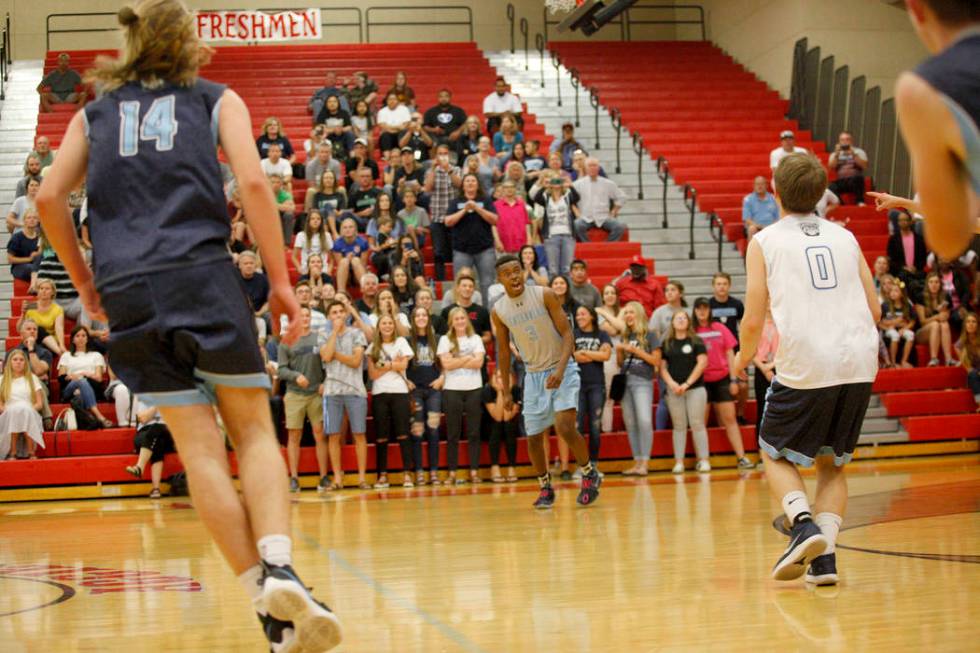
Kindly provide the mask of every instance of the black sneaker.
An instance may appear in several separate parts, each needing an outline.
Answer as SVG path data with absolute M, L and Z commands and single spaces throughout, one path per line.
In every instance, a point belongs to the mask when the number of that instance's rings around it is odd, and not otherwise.
M 811 520 L 802 520 L 792 527 L 790 543 L 772 570 L 772 579 L 784 581 L 796 579 L 803 575 L 808 564 L 815 558 L 823 554 L 829 543 L 817 525 Z
M 294 627 L 292 622 L 278 620 L 267 613 L 266 614 L 256 613 L 262 627 L 266 638 L 269 643 L 269 647 L 270 653 L 296 653 L 300 650 L 294 636 Z
M 560 480 L 563 481 L 571 481 L 572 479 L 572 474 L 567 470 L 565 470 L 560 473 Z
M 314 599 L 291 566 L 276 566 L 263 563 L 264 567 L 262 599 L 270 615 L 276 619 L 285 622 L 291 622 L 294 626 L 297 650 L 316 652 L 327 651 L 338 645 L 342 639 L 341 624 L 328 606 Z
M 737 468 L 740 470 L 750 470 L 755 468 L 755 463 L 754 463 L 746 457 L 742 456 L 744 457 L 738 459 L 737 464 Z
M 599 490 L 602 480 L 594 466 L 590 474 L 583 474 L 581 482 L 581 488 L 577 498 L 577 503 L 581 506 L 587 506 L 593 504 L 598 498 L 599 494 Z
M 804 578 L 807 583 L 811 583 L 819 586 L 836 585 L 839 581 L 836 566 L 836 557 L 835 552 L 818 556 L 811 561 Z
M 555 500 L 555 492 L 550 484 L 541 487 L 538 499 L 533 504 L 534 508 L 541 510 L 549 509 L 552 508 Z
M 329 488 L 330 484 L 329 480 L 327 476 L 322 476 L 319 480 L 317 487 L 317 492 L 322 493 L 326 492 Z
M 292 493 L 299 493 L 301 489 L 298 479 L 294 477 L 290 477 L 289 486 L 289 491 Z

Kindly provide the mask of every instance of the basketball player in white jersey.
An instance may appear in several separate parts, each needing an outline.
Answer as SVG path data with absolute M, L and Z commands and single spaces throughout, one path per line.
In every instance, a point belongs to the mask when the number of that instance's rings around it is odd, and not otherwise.
M 750 363 L 756 351 L 769 304 L 780 338 L 775 362 L 777 374 L 768 393 L 758 439 L 771 492 L 780 501 L 791 528 L 789 544 L 771 572 L 775 580 L 791 580 L 806 574 L 806 581 L 818 584 L 837 583 L 835 544 L 846 506 L 847 488 L 843 466 L 851 459 L 863 423 L 877 369 L 879 307 L 871 273 L 852 232 L 812 214 L 827 185 L 827 174 L 819 161 L 808 154 L 784 157 L 773 175 L 781 216 L 778 222 L 758 233 L 750 243 L 746 254 L 747 280 L 744 317 L 741 323 L 741 347 L 734 372 L 741 373 Z M 817 491 L 812 510 L 797 465 L 808 467 L 817 466 Z
M 510 403 L 510 349 L 511 335 L 526 368 L 522 411 L 527 435 L 529 456 L 541 488 L 534 507 L 540 509 L 552 508 L 555 498 L 544 447 L 544 434 L 553 424 L 558 435 L 568 444 L 581 468 L 582 473 L 581 488 L 576 502 L 583 506 L 591 505 L 598 497 L 601 478 L 589 457 L 586 441 L 577 429 L 577 413 L 580 385 L 578 366 L 571 358 L 574 348 L 572 328 L 554 293 L 550 289 L 539 286 L 526 286 L 524 273 L 518 258 L 512 255 L 499 257 L 496 265 L 498 280 L 505 288 L 505 295 L 496 302 L 491 313 L 496 332 L 498 359 L 505 403 Z

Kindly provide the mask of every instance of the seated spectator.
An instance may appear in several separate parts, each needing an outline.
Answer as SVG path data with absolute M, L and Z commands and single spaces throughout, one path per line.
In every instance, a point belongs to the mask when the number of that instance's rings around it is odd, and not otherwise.
M 384 192 L 392 195 L 396 175 L 401 168 L 401 156 L 399 148 L 394 148 L 383 153 L 383 171 L 382 175 L 383 187 Z
M 806 149 L 795 145 L 795 134 L 790 130 L 785 130 L 780 133 L 780 146 L 774 149 L 770 153 L 770 168 L 774 171 L 784 157 L 794 153 L 807 153 Z
M 404 105 L 411 111 L 416 110 L 415 94 L 414 90 L 408 85 L 407 78 L 407 74 L 403 71 L 397 71 L 395 77 L 395 81 L 385 94 L 395 94 L 398 98 L 399 103 Z
M 269 312 L 269 302 L 270 286 L 265 274 L 257 270 L 257 256 L 250 249 L 239 255 L 238 265 L 245 289 L 256 317 L 262 318 Z
M 517 194 L 516 184 L 511 179 L 505 179 L 499 186 L 502 196 L 493 203 L 498 217 L 497 223 L 492 226 L 495 248 L 498 253 L 518 253 L 522 247 L 531 241 L 533 233 L 531 220 L 527 206 Z
M 318 305 L 322 304 L 332 299 L 335 291 L 334 280 L 325 270 L 325 265 L 328 265 L 332 250 L 321 254 L 311 253 L 307 260 L 308 272 L 299 277 L 299 282 L 307 282 L 311 289 L 313 302 Z
M 333 155 L 339 158 L 345 157 L 353 148 L 355 138 L 349 112 L 341 108 L 340 101 L 335 95 L 327 98 L 325 105 L 318 116 L 317 121 L 325 126 L 325 136 L 331 143 L 334 149 Z
M 594 158 L 588 158 L 586 162 L 587 177 L 575 181 L 573 187 L 580 197 L 579 208 L 579 216 L 575 222 L 575 234 L 581 242 L 588 242 L 588 229 L 596 227 L 608 232 L 607 242 L 620 241 L 626 229 L 626 224 L 617 219 L 626 197 L 616 183 L 607 178 L 599 177 L 600 168 L 598 160 Z
M 409 439 L 411 421 L 410 398 L 410 385 L 405 375 L 414 352 L 403 335 L 398 332 L 394 315 L 384 315 L 379 317 L 372 341 L 367 350 L 368 374 L 372 382 L 372 411 L 376 437 L 377 479 L 374 488 L 384 489 L 389 486 L 387 477 L 388 465 L 388 445 L 392 436 L 398 443 L 402 459 L 404 476 L 402 486 L 408 488 L 414 487 L 412 472 L 414 468 L 412 443 Z
M 292 145 L 282 129 L 281 123 L 277 117 L 269 117 L 263 123 L 261 127 L 261 134 L 256 140 L 256 144 L 261 159 L 268 157 L 269 146 L 273 143 L 279 144 L 281 150 L 281 156 L 286 159 L 290 164 L 295 162 L 295 154 Z
M 543 215 L 539 229 L 547 256 L 547 265 L 550 275 L 568 274 L 572 261 L 575 256 L 575 238 L 573 229 L 579 214 L 579 196 L 574 187 L 565 185 L 560 177 L 552 172 L 545 178 L 547 185 L 531 197 L 531 201 L 543 208 Z
M 302 274 L 306 274 L 308 270 L 308 259 L 311 254 L 322 254 L 331 251 L 333 246 L 333 240 L 327 230 L 319 210 L 313 209 L 308 215 L 303 230 L 296 235 L 293 246 L 292 259 L 295 267 Z
M 419 287 L 417 280 L 411 276 L 407 267 L 393 261 L 391 266 L 390 281 L 390 289 L 398 306 L 398 310 L 408 316 L 414 303 L 416 293 Z M 411 246 L 411 240 L 405 236 L 403 242 L 408 245 Z
M 582 150 L 576 150 L 573 154 L 572 169 L 569 173 L 573 182 L 588 176 L 587 165 L 588 155 Z M 598 171 L 598 177 L 608 177 L 600 164 Z
M 602 297 L 598 289 L 589 281 L 588 276 L 587 265 L 585 261 L 581 259 L 574 259 L 571 264 L 570 269 L 570 280 L 569 293 L 578 305 L 591 309 L 595 309 L 602 305 Z
M 389 220 L 391 228 L 387 233 L 388 238 L 398 239 L 404 232 L 404 225 L 398 220 L 393 207 L 394 203 L 390 195 L 384 193 L 379 194 L 365 232 L 369 243 L 373 247 L 379 245 L 378 241 L 380 222 L 383 220 Z
M 884 332 L 885 339 L 889 344 L 889 350 L 890 362 L 886 367 L 898 366 L 904 368 L 909 368 L 913 367 L 909 361 L 910 356 L 915 345 L 915 333 L 916 319 L 913 307 L 902 286 L 897 283 L 891 286 L 888 296 L 882 307 L 882 318 L 879 325 Z M 904 343 L 900 359 L 898 350 L 900 342 Z
M 398 146 L 403 153 L 407 148 L 413 153 L 414 159 L 418 162 L 428 162 L 431 158 L 431 152 L 435 143 L 428 133 L 422 127 L 422 115 L 417 112 L 412 112 L 410 121 L 406 127 L 405 131 L 400 134 L 398 142 Z
M 478 178 L 484 195 L 492 198 L 494 186 L 502 175 L 501 165 L 498 159 L 492 155 L 490 139 L 487 137 L 481 137 L 478 147 L 478 152 L 467 159 L 468 171 L 474 172 Z M 475 170 L 472 170 L 472 160 L 477 162 Z
M 539 263 L 536 248 L 530 244 L 526 244 L 519 249 L 519 257 L 527 285 L 534 285 L 547 286 L 549 281 L 547 268 Z
M 371 173 L 371 177 L 372 183 L 381 179 L 381 174 L 380 169 L 376 161 L 372 158 L 368 156 L 367 141 L 362 138 L 355 139 L 353 154 L 345 163 L 347 178 L 347 188 L 351 189 L 358 183 L 357 172 L 363 168 L 367 168 Z
M 53 112 L 53 105 L 60 104 L 76 104 L 83 106 L 88 95 L 82 87 L 82 80 L 79 74 L 70 67 L 70 55 L 64 52 L 58 55 L 57 67 L 45 76 L 37 87 L 37 91 L 40 95 L 41 112 Z
M 379 277 L 375 274 L 368 271 L 360 280 L 361 298 L 354 303 L 354 307 L 361 313 L 367 315 L 374 313 L 378 306 L 379 286 Z
M 980 327 L 977 315 L 969 312 L 964 319 L 962 332 L 956 344 L 956 350 L 960 363 L 967 371 L 967 382 L 977 405 L 977 412 L 980 412 Z
M 329 140 L 321 143 L 316 147 L 315 156 L 309 158 L 305 166 L 305 179 L 310 183 L 311 187 L 319 181 L 322 177 L 323 173 L 329 171 L 333 173 L 337 184 L 343 178 L 342 174 L 340 161 L 333 157 L 333 148 Z
M 137 399 L 133 406 L 137 428 L 134 438 L 134 446 L 137 451 L 137 463 L 126 467 L 126 472 L 140 480 L 149 464 L 151 474 L 151 491 L 148 498 L 157 499 L 161 497 L 160 486 L 165 456 L 176 451 L 171 433 L 161 417 L 157 408 L 146 404 Z
M 464 270 L 457 275 L 454 290 L 454 295 L 451 302 L 444 298 L 441 316 L 446 325 L 451 325 L 450 314 L 454 308 L 462 309 L 467 317 L 472 329 L 488 344 L 491 340 L 491 324 L 489 310 L 475 300 L 476 284 L 471 272 Z
M 386 194 L 374 185 L 372 173 L 369 168 L 361 168 L 355 173 L 357 184 L 348 192 L 348 207 L 349 211 L 346 215 L 354 218 L 359 231 L 366 229 L 369 221 L 375 211 L 375 206 L 380 196 Z
M 287 244 L 291 242 L 295 223 L 295 203 L 292 194 L 281 176 L 277 174 L 273 174 L 268 176 L 272 191 L 279 214 L 284 242 Z
M 385 152 L 397 147 L 400 134 L 411 124 L 411 111 L 404 105 L 399 103 L 397 94 L 389 93 L 386 97 L 386 105 L 377 113 L 377 122 L 381 131 L 378 143 L 381 150 Z
M 54 356 L 50 350 L 42 344 L 37 324 L 31 319 L 21 319 L 19 326 L 20 343 L 10 351 L 21 350 L 27 357 L 30 369 L 40 380 L 44 396 L 42 414 L 45 430 L 52 430 L 52 415 L 49 404 L 49 385 L 50 373 L 54 365 Z
M 313 93 L 308 105 L 308 109 L 313 118 L 314 125 L 324 122 L 319 117 L 329 97 L 334 97 L 338 99 L 339 107 L 345 111 L 350 112 L 350 104 L 348 96 L 348 91 L 334 71 L 325 72 L 324 86 Z
M 527 200 L 527 189 L 529 184 L 525 172 L 523 165 L 517 161 L 509 161 L 504 164 L 505 170 L 502 180 L 511 182 L 514 185 L 516 197 L 526 202 Z M 495 190 L 497 199 L 502 196 L 502 190 L 499 183 Z
M 954 330 L 958 330 L 966 313 L 973 309 L 970 291 L 971 279 L 975 278 L 975 271 L 968 267 L 964 268 L 947 261 L 940 260 L 934 269 L 940 279 L 943 290 L 950 298 L 950 324 Z
M 552 176 L 558 176 L 566 186 L 571 186 L 573 181 L 571 176 L 568 171 L 564 170 L 561 165 L 561 156 L 557 152 L 553 152 L 548 155 L 547 165 L 538 176 L 535 182 L 528 191 L 528 196 L 533 198 L 538 191 L 546 187 L 546 180 Z M 551 174 L 547 174 L 550 170 Z
M 48 137 L 41 135 L 36 138 L 34 150 L 28 155 L 28 159 L 32 156 L 39 158 L 40 166 L 37 173 L 53 164 L 56 152 L 50 148 L 50 141 Z
M 32 320 L 38 327 L 38 339 L 45 347 L 56 355 L 64 354 L 64 309 L 55 302 L 56 294 L 56 286 L 50 279 L 42 278 L 36 282 L 37 299 L 35 304 L 24 311 L 23 320 Z
M 334 240 L 332 251 L 336 273 L 337 287 L 337 292 L 346 292 L 350 274 L 354 275 L 355 282 L 360 281 L 364 292 L 363 281 L 366 271 L 369 248 L 368 242 L 357 234 L 357 222 L 352 218 L 347 218 L 341 222 L 339 237 Z
M 643 306 L 648 318 L 660 306 L 666 302 L 662 286 L 658 280 L 648 275 L 645 259 L 639 255 L 634 255 L 631 260 L 629 268 L 614 284 L 619 294 L 619 301 L 622 306 L 634 301 L 638 302 Z
M 352 131 L 355 137 L 355 144 L 359 138 L 363 140 L 368 156 L 373 149 L 373 130 L 375 123 L 367 102 L 363 100 L 359 100 L 354 107 L 354 110 L 351 116 L 351 123 Z
M 97 405 L 96 387 L 102 384 L 106 366 L 104 357 L 100 352 L 89 350 L 89 331 L 85 326 L 79 325 L 72 330 L 69 350 L 61 355 L 58 362 L 58 373 L 61 384 L 62 401 L 68 402 L 76 396 L 81 397 L 82 405 L 104 428 L 112 428 L 112 422 L 103 416 Z
M 426 242 L 426 238 L 430 231 L 430 220 L 428 211 L 417 204 L 419 190 L 409 187 L 402 191 L 401 197 L 403 208 L 397 212 L 397 219 L 403 224 L 406 234 L 411 237 L 416 250 L 420 251 Z
M 389 255 L 389 264 L 393 275 L 397 267 L 405 269 L 415 285 L 424 286 L 426 282 L 423 257 L 421 252 L 416 246 L 410 234 L 404 234 L 397 240 L 397 245 Z
M 282 149 L 280 145 L 274 142 L 269 144 L 267 151 L 267 157 L 260 161 L 261 168 L 266 176 L 278 175 L 288 190 L 291 186 L 292 178 L 292 166 L 288 161 L 282 158 Z
M 952 303 L 952 299 L 944 290 L 938 273 L 933 272 L 927 275 L 921 303 L 914 304 L 918 319 L 918 328 L 916 332 L 916 342 L 920 344 L 928 344 L 930 359 L 927 366 L 932 367 L 939 365 L 938 355 L 941 345 L 946 365 L 957 365 L 952 356 L 952 337 L 950 320 Z
M 120 427 L 137 427 L 136 404 L 136 399 L 131 392 L 114 373 L 112 367 L 107 364 L 107 370 L 109 382 L 104 392 L 105 398 L 113 401 L 116 411 L 116 424 Z
M 425 171 L 419 161 L 428 158 L 427 151 L 425 156 L 420 159 L 417 155 L 417 151 L 407 145 L 400 148 L 400 167 L 395 171 L 392 182 L 392 192 L 400 197 L 406 190 L 411 190 L 417 193 L 421 192 L 425 179 Z
M 540 155 L 540 141 L 536 140 L 529 140 L 524 144 L 525 154 L 525 158 L 522 162 L 531 181 L 534 181 L 538 173 L 545 168 L 547 163 L 544 158 Z
M 23 196 L 27 194 L 27 186 L 30 181 L 35 181 L 39 184 L 42 179 L 41 173 L 42 167 L 40 158 L 32 152 L 28 157 L 24 167 L 24 176 L 17 183 L 15 191 L 15 199 Z
M 24 216 L 28 211 L 32 211 L 36 213 L 36 199 L 40 185 L 40 181 L 29 177 L 27 184 L 27 191 L 25 195 L 15 198 L 6 217 L 6 225 L 9 233 L 13 233 L 18 230 L 22 229 L 24 225 Z
M 841 204 L 840 199 L 835 193 L 828 188 L 824 190 L 823 194 L 815 207 L 814 213 L 818 216 L 836 222 L 831 216 L 834 210 Z M 840 224 L 844 226 L 849 223 L 849 218 L 845 218 Z
M 487 289 L 495 280 L 495 256 L 492 228 L 498 221 L 493 205 L 483 191 L 478 176 L 468 173 L 462 180 L 462 192 L 454 204 L 455 211 L 445 216 L 445 223 L 450 232 L 453 255 L 452 259 L 454 269 L 458 270 L 464 267 L 476 267 L 482 296 L 487 298 Z
M 332 149 L 332 145 L 326 137 L 326 128 L 323 124 L 314 126 L 310 133 L 310 138 L 304 140 L 303 147 L 306 156 L 307 166 L 310 161 L 316 158 L 317 148 L 323 144 L 328 144 Z
M 338 177 L 330 170 L 326 170 L 317 178 L 317 183 L 308 189 L 305 209 L 307 213 L 314 210 L 318 211 L 325 218 L 325 222 L 332 238 L 338 237 L 337 227 L 340 215 L 347 209 L 347 191 L 337 183 Z
M 390 216 L 387 216 L 372 220 L 369 228 L 374 234 L 368 236 L 372 254 L 370 258 L 375 271 L 381 279 L 387 279 L 390 267 L 390 256 L 397 245 L 397 237 L 393 233 L 394 222 Z
M 378 87 L 376 82 L 370 78 L 366 72 L 358 71 L 353 73 L 351 80 L 353 84 L 348 90 L 348 95 L 351 106 L 356 106 L 359 101 L 363 101 L 367 104 L 369 108 L 373 107 L 378 95 Z
M 495 133 L 493 137 L 493 148 L 498 158 L 505 159 L 509 156 L 515 144 L 523 143 L 524 137 L 518 128 L 516 117 L 509 113 L 503 113 L 500 119 L 500 130 Z
M 503 77 L 497 76 L 495 83 L 495 91 L 487 96 L 483 101 L 483 114 L 487 119 L 486 128 L 487 132 L 492 134 L 500 127 L 503 114 L 512 113 L 519 125 L 523 123 L 521 116 L 523 108 L 519 99 L 508 90 L 508 86 Z
M 768 191 L 766 177 L 759 176 L 754 179 L 753 192 L 744 197 L 742 203 L 742 218 L 747 239 L 751 240 L 754 235 L 764 228 L 776 222 L 779 218 L 779 209 L 773 194 Z
M 456 162 L 461 164 L 472 155 L 478 153 L 480 141 L 483 137 L 480 125 L 479 118 L 474 115 L 470 115 L 466 120 L 462 128 L 462 132 L 456 143 Z
M 829 184 L 829 189 L 838 196 L 844 193 L 855 194 L 857 205 L 864 205 L 864 194 L 865 180 L 863 172 L 867 168 L 869 161 L 866 153 L 863 149 L 853 146 L 852 134 L 845 132 L 841 132 L 834 150 L 830 155 L 828 161 L 828 167 L 836 171 L 836 179 Z
M 445 143 L 455 145 L 463 131 L 463 127 L 466 121 L 466 113 L 459 107 L 451 103 L 452 95 L 448 89 L 443 88 L 437 94 L 438 103 L 424 112 L 422 126 L 437 145 Z
M 43 392 L 40 380 L 31 371 L 27 357 L 22 351 L 15 349 L 7 355 L 0 384 L 0 446 L 0 460 L 8 458 L 23 458 L 36 459 L 36 445 L 44 447 L 43 430 L 41 411 L 43 404 Z
M 40 255 L 39 236 L 39 219 L 36 209 L 31 208 L 24 212 L 23 219 L 23 228 L 11 236 L 6 248 L 10 265 L 11 275 L 16 279 L 30 283 L 35 261 Z
M 562 135 L 560 139 L 553 140 L 550 147 L 550 152 L 559 154 L 561 162 L 561 167 L 567 171 L 571 171 L 572 167 L 574 153 L 578 150 L 585 151 L 585 148 L 576 140 L 574 132 L 574 126 L 571 122 L 567 122 L 562 125 Z
M 924 276 L 924 271 L 928 252 L 924 238 L 912 229 L 912 216 L 904 210 L 899 217 L 899 231 L 888 238 L 887 251 L 891 266 L 891 273 L 900 279 L 907 285 L 915 285 L 920 284 Z

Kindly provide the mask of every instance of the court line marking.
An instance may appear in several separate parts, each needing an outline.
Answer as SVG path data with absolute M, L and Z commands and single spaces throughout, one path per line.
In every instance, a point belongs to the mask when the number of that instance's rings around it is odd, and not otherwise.
M 409 599 L 398 594 L 349 561 L 335 549 L 326 549 L 317 541 L 309 535 L 303 534 L 302 536 L 307 545 L 315 549 L 346 572 L 370 587 L 381 597 L 416 615 L 443 635 L 457 644 L 464 650 L 470 653 L 491 653 L 468 638 L 462 633 L 432 614 L 421 608 Z
M 76 590 L 70 586 L 50 580 L 12 575 L 0 575 L 0 579 L 8 579 L 35 582 L 49 585 L 61 590 L 63 594 L 55 599 L 44 604 L 4 613 L 0 613 L 0 617 L 8 617 L 53 606 L 73 598 L 76 594 Z

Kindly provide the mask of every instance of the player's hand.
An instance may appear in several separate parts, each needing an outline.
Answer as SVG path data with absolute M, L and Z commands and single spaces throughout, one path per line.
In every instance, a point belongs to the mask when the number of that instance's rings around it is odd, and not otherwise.
M 292 345 L 300 338 L 302 331 L 302 326 L 300 318 L 300 307 L 291 287 L 287 286 L 273 288 L 270 293 L 269 304 L 274 332 L 278 330 L 281 315 L 286 315 L 288 323 L 286 330 L 279 333 L 281 342 L 287 345 Z
M 866 195 L 873 198 L 875 202 L 875 206 L 878 211 L 882 211 L 894 209 L 907 208 L 909 200 L 908 199 L 881 192 L 874 192 L 868 191 Z
M 557 370 L 547 377 L 545 384 L 545 389 L 558 389 L 561 385 L 563 381 L 563 372 Z
M 84 309 L 87 314 L 92 320 L 105 323 L 108 323 L 108 318 L 102 306 L 100 295 L 94 286 L 94 282 L 90 279 L 89 281 L 79 286 L 77 290 Z
M 745 370 L 752 361 L 748 356 L 746 356 L 744 351 L 739 351 L 735 358 L 735 364 L 732 373 L 739 378 L 747 379 L 747 374 Z

